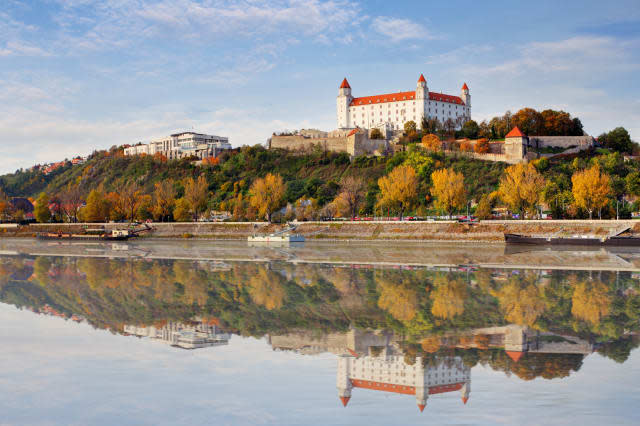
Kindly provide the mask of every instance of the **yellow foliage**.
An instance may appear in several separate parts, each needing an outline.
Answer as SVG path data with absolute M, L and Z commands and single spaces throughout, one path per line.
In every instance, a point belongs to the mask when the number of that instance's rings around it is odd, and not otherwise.
M 459 209 L 464 207 L 466 203 L 466 193 L 464 185 L 464 178 L 462 174 L 454 171 L 453 169 L 441 169 L 433 172 L 431 176 L 433 184 L 430 192 L 436 199 L 435 203 L 436 207 L 446 212 L 450 217 L 454 209 Z
M 278 274 L 270 271 L 264 268 L 261 268 L 258 274 L 251 277 L 248 283 L 249 293 L 253 302 L 264 307 L 269 310 L 280 309 L 283 305 L 283 303 L 286 296 L 286 292 L 281 283 L 282 277 Z
M 415 201 L 417 194 L 417 188 L 418 182 L 415 170 L 413 167 L 406 165 L 400 165 L 392 170 L 388 175 L 380 178 L 378 182 L 381 192 L 379 202 L 379 206 L 387 206 L 397 208 L 402 216 L 406 208 L 410 207 Z
M 387 310 L 395 319 L 402 321 L 411 321 L 416 315 L 418 306 L 417 299 L 417 295 L 415 290 L 404 285 L 395 283 L 381 278 L 378 283 L 380 291 L 380 297 L 378 301 L 378 306 L 383 309 Z
M 250 189 L 250 205 L 255 208 L 260 217 L 265 217 L 270 223 L 272 213 L 282 207 L 284 199 L 285 187 L 282 177 L 277 174 L 268 173 L 264 178 L 260 178 L 253 182 Z
M 595 325 L 599 324 L 601 318 L 605 317 L 609 312 L 611 302 L 611 298 L 608 293 L 608 289 L 606 285 L 601 282 L 595 281 L 591 282 L 581 282 L 576 285 L 572 298 L 572 307 L 571 312 L 575 317 L 589 322 Z
M 532 164 L 519 163 L 511 166 L 506 169 L 503 176 L 500 181 L 499 192 L 501 199 L 514 211 L 521 213 L 523 219 L 525 212 L 533 210 L 540 201 L 542 196 L 542 191 L 545 185 L 545 181 Z
M 464 312 L 464 304 L 467 297 L 467 288 L 465 284 L 458 280 L 451 280 L 445 275 L 439 275 L 434 282 L 435 286 L 433 291 L 431 292 L 430 297 L 433 301 L 431 311 L 434 316 L 445 319 L 452 318 Z
M 543 298 L 539 289 L 534 283 L 522 280 L 518 277 L 514 277 L 495 294 L 505 314 L 505 319 L 510 322 L 520 325 L 532 326 L 540 315 L 546 310 L 546 303 Z
M 608 175 L 600 171 L 598 164 L 594 164 L 591 168 L 581 171 L 575 172 L 572 177 L 572 190 L 577 207 L 582 208 L 588 211 L 590 219 L 594 210 L 602 208 L 607 204 L 609 195 L 611 191 L 610 186 L 610 179 Z

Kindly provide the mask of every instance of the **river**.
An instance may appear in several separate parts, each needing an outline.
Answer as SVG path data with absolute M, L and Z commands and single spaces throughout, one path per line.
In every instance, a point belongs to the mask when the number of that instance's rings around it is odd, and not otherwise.
M 513 249 L 498 245 L 445 245 L 410 243 L 307 243 L 296 246 L 249 246 L 244 242 L 142 241 L 134 243 L 45 243 L 27 239 L 0 239 L 0 425 L 323 424 L 639 424 L 640 340 L 640 251 L 632 249 Z

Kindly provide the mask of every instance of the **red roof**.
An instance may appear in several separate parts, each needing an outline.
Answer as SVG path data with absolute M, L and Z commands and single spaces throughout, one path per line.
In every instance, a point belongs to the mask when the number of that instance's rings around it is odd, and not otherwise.
M 421 74 L 419 79 L 418 82 L 425 82 L 426 84 L 426 80 L 423 75 L 424 74 Z
M 463 397 L 462 400 L 465 405 L 466 405 L 467 401 L 468 401 L 468 397 Z
M 469 90 L 468 86 L 467 86 L 466 82 L 465 82 L 462 87 L 462 90 Z
M 411 395 L 415 395 L 416 390 L 414 386 L 398 385 L 380 382 L 356 379 L 352 379 L 351 381 L 353 388 L 362 388 L 381 391 Z M 428 387 L 430 388 L 428 392 L 430 395 L 460 390 L 463 387 L 464 383 L 456 383 L 452 384 Z
M 342 396 L 341 398 L 340 396 L 340 399 L 344 407 L 346 407 L 350 399 L 350 397 L 346 397 Z
M 439 101 L 446 102 L 450 103 L 463 104 L 463 102 L 461 98 L 457 96 L 450 95 L 433 92 L 429 92 L 429 99 Z
M 505 137 L 505 138 L 516 137 L 525 137 L 525 136 L 516 125 Z
M 415 99 L 415 91 L 408 91 L 406 92 L 400 92 L 388 94 L 354 98 L 349 106 L 355 106 L 391 102 L 406 101 Z M 457 96 L 450 95 L 433 92 L 429 92 L 429 99 L 431 100 L 452 103 L 463 105 L 462 99 Z
M 457 383 L 453 384 L 436 386 L 429 387 L 429 394 L 436 394 L 454 391 L 460 390 L 464 384 L 465 383 Z
M 420 412 L 424 412 L 423 411 L 426 406 L 425 404 L 418 404 L 418 408 L 420 409 Z
M 350 86 L 346 78 L 344 78 L 340 86 L 340 88 L 350 88 Z
M 506 353 L 514 362 L 518 362 L 522 357 L 524 354 L 524 352 L 510 351 L 506 351 Z

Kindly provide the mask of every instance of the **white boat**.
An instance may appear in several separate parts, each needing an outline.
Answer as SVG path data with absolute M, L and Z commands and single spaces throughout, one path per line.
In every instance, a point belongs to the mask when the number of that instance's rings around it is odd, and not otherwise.
M 305 240 L 304 236 L 297 234 L 292 234 L 291 231 L 295 231 L 296 227 L 295 225 L 289 225 L 287 228 L 280 231 L 269 234 L 254 234 L 248 237 L 248 243 L 295 243 L 304 242 Z
M 248 237 L 248 242 L 257 243 L 291 243 L 304 242 L 305 240 L 304 236 L 297 234 L 270 234 L 266 235 L 253 235 Z

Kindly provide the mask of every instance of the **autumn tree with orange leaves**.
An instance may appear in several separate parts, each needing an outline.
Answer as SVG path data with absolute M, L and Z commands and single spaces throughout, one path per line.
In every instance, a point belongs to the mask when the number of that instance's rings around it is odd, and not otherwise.
M 443 146 L 441 141 L 439 137 L 437 135 L 433 134 L 428 134 L 422 137 L 422 146 L 427 149 L 433 151 L 441 151 Z

